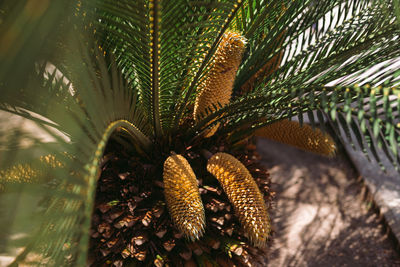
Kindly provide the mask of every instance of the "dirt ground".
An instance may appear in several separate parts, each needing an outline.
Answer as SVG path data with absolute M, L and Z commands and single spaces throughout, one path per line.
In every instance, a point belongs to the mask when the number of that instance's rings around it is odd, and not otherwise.
M 257 144 L 258 150 L 263 159 L 262 163 L 269 169 L 273 184 L 273 188 L 276 192 L 275 207 L 272 214 L 275 231 L 274 239 L 270 254 L 270 266 L 370 266 L 400 266 L 400 258 L 393 240 L 384 233 L 384 228 L 377 215 L 371 208 L 371 204 L 362 199 L 362 186 L 357 180 L 358 175 L 343 154 L 339 153 L 335 158 L 331 159 L 309 153 L 264 139 L 259 139 Z

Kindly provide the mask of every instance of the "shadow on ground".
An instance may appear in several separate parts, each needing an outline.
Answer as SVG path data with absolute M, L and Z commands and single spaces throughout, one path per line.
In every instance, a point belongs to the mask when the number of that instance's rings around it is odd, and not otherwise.
M 275 233 L 270 255 L 271 259 L 269 266 L 400 266 L 400 257 L 395 250 L 395 246 L 383 232 L 378 216 L 370 209 L 370 205 L 362 200 L 361 193 L 361 185 L 357 181 L 357 174 L 349 163 L 347 158 L 341 154 L 332 159 L 323 157 L 309 153 L 264 139 L 259 139 L 257 144 L 258 150 L 262 157 L 262 163 L 269 169 L 273 183 L 273 188 L 277 194 L 272 214 Z

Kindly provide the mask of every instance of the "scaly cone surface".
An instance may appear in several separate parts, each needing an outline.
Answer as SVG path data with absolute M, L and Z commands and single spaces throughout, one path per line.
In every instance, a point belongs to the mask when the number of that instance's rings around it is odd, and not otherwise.
M 164 181 L 164 192 L 167 206 L 173 221 L 178 229 L 188 238 L 193 241 L 199 239 L 203 234 L 205 226 L 205 214 L 203 205 L 200 196 L 197 179 L 192 169 L 186 159 L 180 155 L 173 155 L 168 157 L 164 164 L 163 183 Z
M 332 156 L 335 154 L 336 148 L 335 144 L 332 138 L 329 134 L 325 133 L 318 129 L 314 130 L 311 126 L 306 124 L 300 125 L 300 122 L 286 120 L 282 120 L 271 124 L 257 130 L 256 129 L 255 136 L 263 137 L 279 142 L 294 146 L 300 149 L 316 153 L 328 156 Z
M 193 116 L 196 122 L 202 119 L 207 113 L 214 112 L 219 105 L 223 106 L 229 103 L 231 96 L 235 77 L 241 61 L 245 46 L 245 39 L 237 33 L 231 32 L 224 33 L 224 35 L 217 49 L 214 60 L 214 63 L 208 74 L 206 79 L 200 84 L 199 89 L 200 91 L 196 98 Z M 205 137 L 210 137 L 218 130 L 219 123 L 211 128 L 205 133 Z
M 229 200 L 233 205 L 236 215 L 238 218 L 249 238 L 254 245 L 260 247 L 264 247 L 271 232 L 269 217 L 263 196 L 252 176 L 243 164 L 238 160 L 232 156 L 226 153 L 221 152 L 215 154 L 208 160 L 207 169 L 220 183 Z

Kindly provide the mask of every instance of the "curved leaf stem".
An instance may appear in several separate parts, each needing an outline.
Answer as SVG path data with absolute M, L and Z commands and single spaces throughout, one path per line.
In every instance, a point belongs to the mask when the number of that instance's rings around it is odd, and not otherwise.
M 89 164 L 85 167 L 88 172 L 84 179 L 87 185 L 87 192 L 84 211 L 84 214 L 91 214 L 93 209 L 94 201 L 96 190 L 97 180 L 99 176 L 100 171 L 98 167 L 102 156 L 104 152 L 107 142 L 114 131 L 118 128 L 122 128 L 126 130 L 136 141 L 142 142 L 146 150 L 149 149 L 151 144 L 148 138 L 136 128 L 133 124 L 126 120 L 118 120 L 109 124 L 109 125 L 105 130 L 101 139 L 94 153 L 93 158 Z M 82 239 L 80 243 L 80 250 L 81 252 L 77 260 L 77 266 L 86 266 L 86 260 L 87 250 L 89 246 L 89 232 L 91 220 L 91 216 L 86 216 L 83 223 L 83 232 Z

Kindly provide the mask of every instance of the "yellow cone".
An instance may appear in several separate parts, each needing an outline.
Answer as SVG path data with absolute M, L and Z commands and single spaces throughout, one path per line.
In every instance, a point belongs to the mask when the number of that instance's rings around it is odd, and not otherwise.
M 304 124 L 301 126 L 299 122 L 294 121 L 290 121 L 285 119 L 271 124 L 257 130 L 256 129 L 255 135 L 258 136 L 263 137 L 279 142 L 294 146 L 301 149 L 312 152 L 328 156 L 331 156 L 335 154 L 336 148 L 335 144 L 332 138 L 329 134 L 325 133 L 318 129 L 313 129 L 310 125 Z
M 237 33 L 231 32 L 224 33 L 224 35 L 217 49 L 214 60 L 214 64 L 208 73 L 207 78 L 199 85 L 199 92 L 196 98 L 194 110 L 194 118 L 196 122 L 202 119 L 206 113 L 215 111 L 220 105 L 223 106 L 229 103 L 231 96 L 235 77 L 241 61 L 245 46 L 245 42 L 243 37 Z M 218 128 L 217 124 L 205 133 L 205 137 L 209 137 L 213 135 Z
M 269 217 L 263 196 L 252 176 L 243 164 L 231 155 L 224 153 L 216 153 L 208 160 L 207 169 L 220 183 L 233 206 L 236 214 L 245 231 L 254 245 L 260 247 L 264 247 L 271 231 Z
M 6 169 L 0 171 L 0 191 L 4 190 L 4 183 L 14 183 L 18 184 L 29 183 L 34 183 L 39 181 L 44 178 L 46 174 L 44 171 L 45 168 L 59 168 L 64 167 L 64 164 L 57 160 L 55 156 L 51 154 L 43 156 L 39 157 L 39 165 L 43 168 L 37 168 L 37 165 L 27 163 L 23 164 L 17 164 Z
M 205 224 L 205 214 L 203 205 L 201 200 L 196 177 L 192 169 L 186 159 L 180 155 L 173 155 L 168 157 L 164 164 L 164 171 L 163 175 L 164 187 L 164 192 L 168 209 L 171 216 L 176 226 L 185 236 L 191 240 L 196 240 L 203 235 Z

